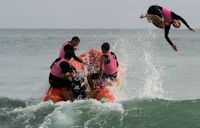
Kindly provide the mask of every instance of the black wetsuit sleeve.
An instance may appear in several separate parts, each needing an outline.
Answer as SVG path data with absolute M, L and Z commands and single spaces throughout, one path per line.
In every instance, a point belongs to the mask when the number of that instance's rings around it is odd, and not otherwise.
M 75 54 L 73 49 L 72 53 L 72 57 L 77 61 L 81 63 L 83 63 L 81 59 L 79 59 Z
M 180 16 L 176 14 L 173 12 L 171 12 L 171 14 L 172 18 L 177 20 L 181 20 L 185 25 L 185 27 L 186 25 L 189 29 L 190 27 L 186 21 Z
M 165 38 L 168 42 L 170 45 L 174 45 L 173 44 L 168 36 L 171 25 L 165 25 L 165 30 L 164 28 L 165 32 Z

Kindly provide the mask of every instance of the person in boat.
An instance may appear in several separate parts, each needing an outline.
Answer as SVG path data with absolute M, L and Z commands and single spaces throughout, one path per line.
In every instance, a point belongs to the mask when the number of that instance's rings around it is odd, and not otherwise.
M 87 76 L 88 81 L 88 85 L 89 84 L 91 89 L 95 89 L 95 88 L 98 82 L 99 84 L 103 82 L 104 82 L 109 79 L 109 80 L 113 81 L 117 77 L 118 67 L 119 66 L 118 62 L 117 57 L 114 52 L 112 52 L 110 51 L 110 47 L 109 43 L 106 42 L 101 45 L 101 49 L 103 54 L 100 58 L 100 67 L 98 73 L 91 74 Z
M 77 77 L 75 68 L 71 65 L 69 63 L 71 56 L 68 56 L 68 55 L 66 52 L 65 55 L 63 58 L 57 58 L 53 63 L 50 68 L 51 70 L 49 76 L 50 90 L 54 88 L 58 88 L 61 90 L 61 94 L 60 92 L 59 95 L 63 100 L 64 101 L 70 100 L 72 101 L 77 98 L 79 97 L 78 92 L 80 95 L 84 95 L 81 97 L 85 98 L 86 96 L 86 92 L 83 91 L 87 89 L 85 89 L 82 84 L 84 82 L 81 82 L 74 78 L 76 78 Z M 80 82 L 79 85 L 77 83 Z M 79 86 L 79 89 L 78 87 Z
M 147 18 L 148 23 L 149 22 L 152 22 L 156 27 L 160 28 L 164 28 L 165 36 L 165 38 L 174 50 L 177 51 L 177 49 L 176 45 L 174 45 L 168 36 L 171 25 L 172 25 L 176 28 L 180 28 L 181 25 L 180 20 L 189 30 L 194 32 L 195 30 L 189 26 L 187 22 L 183 18 L 172 11 L 169 10 L 158 5 L 153 5 L 151 6 L 150 6 L 147 12 L 148 13 L 144 13 L 139 17 L 142 18 Z
M 71 41 L 64 42 L 64 43 L 61 48 L 60 50 L 59 57 L 62 58 L 66 55 L 65 54 L 70 58 L 71 57 L 75 59 L 77 61 L 81 63 L 86 64 L 85 62 L 84 62 L 79 58 L 75 55 L 75 50 L 77 50 L 77 46 L 80 44 L 80 40 L 79 37 L 75 36 L 71 39 Z

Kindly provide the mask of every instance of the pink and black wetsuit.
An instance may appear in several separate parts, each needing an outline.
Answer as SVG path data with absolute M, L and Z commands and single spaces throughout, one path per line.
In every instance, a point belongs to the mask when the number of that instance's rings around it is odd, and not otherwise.
M 162 9 L 162 14 L 164 18 L 164 24 L 167 25 L 171 24 L 172 20 L 173 20 L 171 15 L 171 11 L 167 10 L 169 9 L 163 8 Z
M 59 55 L 60 58 L 65 57 L 69 58 L 73 58 L 77 61 L 81 63 L 82 63 L 82 60 L 80 59 L 75 55 L 74 48 L 70 42 L 68 41 L 69 42 L 64 42 L 64 43 L 61 48 Z
M 187 28 L 191 28 L 190 27 L 186 21 L 180 16 L 171 11 L 171 16 L 173 21 L 173 18 L 175 20 L 179 20 L 183 23 L 184 23 L 185 26 L 187 26 Z M 168 36 L 169 32 L 172 22 L 168 25 L 165 24 L 165 37 L 169 44 L 172 45 L 174 44 L 172 43 Z
M 64 47 L 67 45 L 69 45 L 73 47 L 71 43 L 68 41 L 66 42 L 64 42 L 60 50 L 59 56 L 60 58 L 64 58 L 65 56 L 65 52 Z
M 158 16 L 162 18 L 164 18 L 165 28 L 164 27 L 165 31 L 165 37 L 169 44 L 172 45 L 173 45 L 173 44 L 169 38 L 168 36 L 171 25 L 173 20 L 176 19 L 174 20 L 179 20 L 183 23 L 189 28 L 191 27 L 188 24 L 182 17 L 167 9 L 157 5 L 153 5 L 151 6 L 150 6 L 147 12 L 149 14 L 157 15 Z M 158 27 L 160 27 L 155 24 L 154 25 Z
M 112 52 L 110 52 L 106 53 L 105 55 L 102 55 L 106 58 L 104 64 L 103 73 L 105 78 L 109 78 L 109 79 L 113 80 L 117 77 L 118 65 L 119 65 L 117 59 L 116 55 Z
M 59 88 L 64 87 L 68 87 L 68 89 L 71 85 L 71 81 L 66 79 L 61 78 L 61 74 L 66 74 L 67 72 L 71 73 L 75 71 L 75 68 L 71 65 L 70 65 L 66 59 L 62 58 L 57 58 L 53 63 L 51 66 L 51 69 L 49 77 L 49 82 L 52 87 L 56 87 Z
M 118 67 L 119 66 L 118 61 L 116 56 L 113 52 L 109 52 L 103 55 L 105 58 L 104 66 L 103 71 L 103 76 L 102 76 L 104 80 L 108 79 L 113 80 L 117 77 Z M 100 75 L 100 73 L 96 73 L 92 74 L 92 79 L 98 79 Z
M 114 54 L 110 52 L 107 53 L 103 56 L 105 56 L 107 61 L 104 63 L 104 70 L 103 71 L 106 75 L 111 76 L 117 72 L 117 67 L 118 69 L 117 63 L 116 56 L 114 56 Z

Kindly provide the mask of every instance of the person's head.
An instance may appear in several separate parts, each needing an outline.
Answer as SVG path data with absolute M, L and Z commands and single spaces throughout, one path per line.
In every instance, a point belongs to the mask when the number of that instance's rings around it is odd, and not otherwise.
M 103 53 L 107 53 L 110 49 L 110 47 L 109 43 L 106 42 L 101 45 L 101 49 Z
M 181 24 L 179 20 L 175 20 L 175 18 L 172 22 L 172 25 L 176 28 L 180 28 Z
M 71 42 L 72 46 L 76 46 L 79 45 L 80 41 L 79 37 L 75 36 L 71 39 Z

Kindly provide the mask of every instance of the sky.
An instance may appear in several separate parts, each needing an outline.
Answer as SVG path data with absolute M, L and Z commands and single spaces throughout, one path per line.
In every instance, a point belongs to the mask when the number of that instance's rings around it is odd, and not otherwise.
M 145 19 L 139 19 L 140 14 L 147 11 L 147 10 L 150 5 L 157 4 L 167 8 L 173 11 L 177 14 L 183 17 L 188 23 L 191 27 L 196 28 L 200 28 L 200 18 L 199 14 L 200 10 L 200 0 L 0 0 L 0 28 L 61 28 L 65 29 L 70 28 L 130 28 L 150 28 L 153 26 L 151 24 L 147 23 Z

